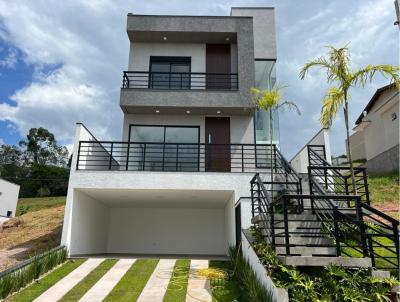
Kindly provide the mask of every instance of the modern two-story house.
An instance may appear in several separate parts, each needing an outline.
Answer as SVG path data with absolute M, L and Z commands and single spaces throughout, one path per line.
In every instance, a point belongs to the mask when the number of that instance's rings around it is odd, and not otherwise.
M 232 8 L 230 16 L 169 16 L 127 14 L 127 32 L 130 44 L 128 69 L 123 72 L 120 105 L 124 115 L 121 141 L 99 141 L 81 124 L 77 123 L 62 240 L 71 255 L 100 254 L 222 255 L 226 255 L 229 246 L 236 244 L 235 221 L 235 204 L 239 199 L 250 195 L 249 183 L 255 172 L 261 172 L 267 179 L 270 159 L 268 115 L 256 109 L 250 94 L 250 87 L 269 88 L 275 84 L 276 43 L 275 38 L 274 8 Z M 278 120 L 276 116 L 273 143 L 279 144 Z

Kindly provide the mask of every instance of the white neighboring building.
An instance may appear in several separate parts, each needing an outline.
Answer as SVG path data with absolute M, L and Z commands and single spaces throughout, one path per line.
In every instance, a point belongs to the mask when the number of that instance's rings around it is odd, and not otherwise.
M 19 185 L 12 183 L 3 179 L 0 179 L 0 216 L 9 217 L 14 217 L 15 215 L 18 199 L 20 187 Z
M 355 133 L 350 136 L 351 148 L 353 160 L 365 158 L 367 161 L 367 170 L 371 173 L 383 173 L 395 171 L 399 171 L 399 91 L 394 84 L 390 84 L 378 89 L 366 106 L 361 114 L 356 121 L 356 125 L 354 129 Z
M 268 121 L 265 112 L 258 112 L 250 96 L 250 87 L 268 88 L 275 83 L 274 69 L 276 57 L 274 10 L 270 8 L 233 8 L 230 16 L 165 16 L 128 14 L 127 29 L 130 45 L 128 70 L 124 72 L 119 105 L 124 113 L 123 122 L 122 141 L 99 142 L 82 124 L 77 124 L 62 237 L 62 243 L 68 247 L 70 255 L 98 254 L 227 255 L 228 247 L 238 242 L 235 228 L 235 204 L 239 199 L 250 195 L 250 181 L 256 172 L 263 172 L 268 178 L 268 148 L 265 144 Z

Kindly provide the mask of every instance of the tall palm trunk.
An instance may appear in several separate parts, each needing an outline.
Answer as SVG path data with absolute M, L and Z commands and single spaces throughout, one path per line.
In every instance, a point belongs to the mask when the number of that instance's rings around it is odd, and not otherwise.
M 357 195 L 357 190 L 355 182 L 355 178 L 353 164 L 350 146 L 349 132 L 348 113 L 348 105 L 347 98 L 345 98 L 344 114 L 345 118 L 346 132 L 347 140 L 346 145 L 347 143 L 347 149 L 348 159 L 350 164 L 350 168 L 352 183 L 353 194 L 356 195 Z
M 271 163 L 271 196 L 272 202 L 274 199 L 273 183 L 274 181 L 274 166 L 275 164 L 273 160 L 274 158 L 274 149 L 272 143 L 273 145 L 273 123 L 272 112 L 272 108 L 270 108 L 269 113 L 269 119 L 270 145 L 270 149 L 271 159 L 270 157 Z

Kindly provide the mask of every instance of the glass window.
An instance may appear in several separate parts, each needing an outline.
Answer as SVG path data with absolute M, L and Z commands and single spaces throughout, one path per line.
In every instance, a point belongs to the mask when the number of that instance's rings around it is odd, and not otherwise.
M 198 171 L 199 165 L 199 127 L 195 126 L 180 127 L 176 126 L 151 126 L 131 125 L 130 128 L 129 170 L 136 170 L 165 171 Z
M 190 79 L 191 57 L 150 57 L 150 80 L 149 87 L 159 89 L 190 89 Z

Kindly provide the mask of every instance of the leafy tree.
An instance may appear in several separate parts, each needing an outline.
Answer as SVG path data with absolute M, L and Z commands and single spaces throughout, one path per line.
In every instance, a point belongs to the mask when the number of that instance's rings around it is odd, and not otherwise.
M 54 165 L 65 166 L 68 160 L 68 152 L 66 147 L 58 145 L 53 134 L 44 128 L 40 127 L 41 128 L 31 128 L 27 136 L 26 140 L 21 140 L 19 143 L 20 146 L 26 147 L 26 158 L 29 163 L 47 165 Z
M 396 83 L 397 87 L 400 87 L 399 66 L 385 65 L 368 65 L 360 69 L 355 70 L 351 68 L 350 56 L 347 47 L 337 48 L 328 45 L 329 51 L 328 57 L 320 57 L 305 64 L 300 72 L 300 78 L 304 79 L 311 68 L 316 67 L 325 69 L 327 73 L 327 80 L 329 84 L 336 84 L 329 89 L 323 101 L 323 105 L 321 111 L 320 121 L 324 127 L 330 127 L 340 107 L 342 106 L 344 113 L 346 130 L 348 157 L 351 173 L 353 193 L 357 194 L 350 146 L 349 133 L 349 124 L 348 119 L 349 111 L 348 102 L 350 98 L 349 92 L 350 88 L 359 86 L 364 87 L 367 82 L 371 82 L 374 76 L 379 73 L 386 77 L 390 78 L 390 81 Z
M 0 146 L 0 167 L 4 165 L 13 164 L 20 164 L 22 153 L 20 149 L 16 146 L 4 144 Z
M 271 163 L 273 158 L 273 150 L 272 146 L 273 142 L 273 113 L 278 110 L 286 108 L 290 110 L 294 110 L 300 115 L 300 111 L 295 103 L 288 101 L 283 100 L 283 96 L 282 93 L 281 88 L 277 86 L 269 90 L 268 89 L 262 90 L 252 87 L 250 92 L 252 96 L 253 100 L 258 108 L 267 111 L 269 114 L 269 128 L 271 159 Z M 273 170 L 271 166 L 271 176 L 273 179 Z

